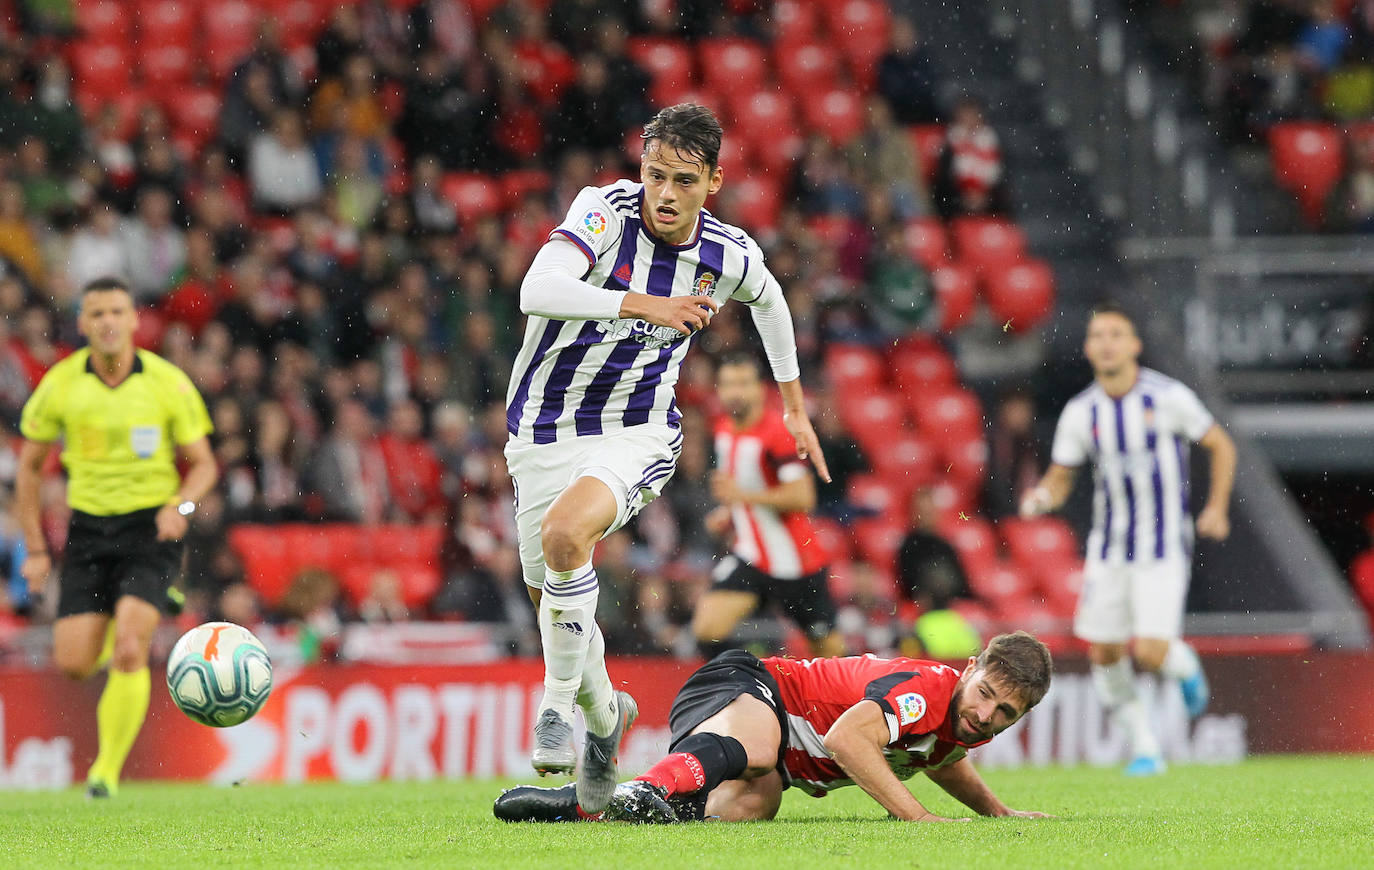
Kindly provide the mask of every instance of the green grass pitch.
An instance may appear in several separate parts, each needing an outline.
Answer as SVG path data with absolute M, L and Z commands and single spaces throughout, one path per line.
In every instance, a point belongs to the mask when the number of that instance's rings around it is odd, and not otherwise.
M 628 867 L 823 870 L 833 867 L 894 868 L 984 867 L 1121 868 L 1374 867 L 1374 757 L 1281 756 L 1254 759 L 1236 766 L 1174 766 L 1164 778 L 1127 780 L 1116 769 L 1056 768 L 987 771 L 984 776 L 1009 805 L 1055 813 L 1052 820 L 979 819 L 967 824 L 906 824 L 889 820 L 877 805 L 853 787 L 819 800 L 791 791 L 776 822 L 639 827 L 617 824 L 508 825 L 492 819 L 490 807 L 502 784 L 488 782 L 210 786 L 131 783 L 111 802 L 90 802 L 76 789 L 55 793 L 0 792 L 0 863 L 7 867 L 269 867 L 280 868 L 405 866 L 614 870 Z M 960 807 L 922 777 L 911 780 L 919 798 L 938 814 L 958 815 Z

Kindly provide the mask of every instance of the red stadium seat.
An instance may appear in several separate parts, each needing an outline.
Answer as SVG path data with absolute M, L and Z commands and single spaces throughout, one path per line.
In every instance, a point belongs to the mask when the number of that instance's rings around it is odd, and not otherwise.
M 736 38 L 709 38 L 699 42 L 697 48 L 697 59 L 704 85 L 711 90 L 724 94 L 758 91 L 765 86 L 768 74 L 767 57 L 762 47 L 752 40 Z
M 75 4 L 74 10 L 76 27 L 81 37 L 89 41 L 126 44 L 130 43 L 132 34 L 131 19 L 127 6 L 118 0 L 83 0 Z
M 926 125 L 914 125 L 907 128 L 913 149 L 921 163 L 921 169 L 928 182 L 933 180 L 937 172 L 939 157 L 945 141 L 945 128 L 938 124 L 928 124 Z
M 1349 571 L 1353 586 L 1357 597 L 1370 615 L 1374 621 L 1374 549 L 1359 554 L 1352 560 Z
M 816 94 L 802 103 L 802 115 L 809 129 L 824 136 L 837 146 L 846 144 L 861 132 L 865 124 L 863 99 L 856 91 L 840 88 L 833 88 Z
M 290 49 L 294 49 L 313 44 L 326 23 L 333 3 L 314 0 L 276 0 L 272 11 L 280 27 L 282 45 Z
M 977 302 L 977 286 L 976 277 L 971 268 L 963 264 L 951 263 L 939 266 L 932 271 L 932 281 L 941 312 L 940 331 L 952 333 L 967 323 L 975 310 Z
M 870 392 L 881 387 L 886 377 L 886 364 L 878 352 L 864 345 L 836 344 L 827 349 L 824 359 L 824 368 L 827 379 L 833 387 L 846 392 Z
M 906 503 L 909 493 L 900 483 L 875 474 L 860 474 L 850 478 L 847 495 L 850 502 L 855 505 L 878 513 L 893 523 L 904 522 L 907 514 L 907 507 Z
M 773 178 L 763 175 L 749 175 L 734 178 L 725 190 L 725 195 L 731 198 L 732 205 L 731 213 L 739 225 L 746 227 L 751 231 L 773 229 L 777 224 L 783 201 L 781 186 Z M 722 167 L 727 165 L 722 157 Z
M 851 555 L 852 544 L 847 530 L 837 521 L 824 517 L 814 517 L 811 521 L 816 538 L 825 551 L 828 562 L 832 563 L 848 561 Z
M 208 36 L 203 51 L 211 73 L 218 80 L 224 79 L 249 52 L 255 43 L 261 13 L 247 0 L 216 0 L 203 6 L 201 27 Z
M 971 574 L 977 571 L 986 571 L 995 567 L 1000 560 L 998 541 L 990 523 L 980 516 L 971 516 L 966 520 L 953 516 L 945 519 L 938 528 L 940 532 L 955 550 L 966 573 Z
M 884 449 L 876 452 L 871 456 L 871 464 L 876 473 L 891 481 L 898 482 L 903 488 L 910 490 L 933 483 L 937 476 L 939 459 L 937 449 L 931 443 L 914 435 L 905 435 L 885 445 Z
M 842 392 L 839 404 L 840 415 L 847 428 L 869 453 L 882 449 L 894 441 L 906 435 L 906 417 L 900 399 L 888 392 L 852 395 Z
M 959 434 L 943 442 L 941 446 L 942 459 L 946 462 L 950 480 L 964 489 L 970 491 L 981 489 L 984 482 L 988 455 L 987 443 L 980 433 Z
M 933 387 L 957 387 L 959 380 L 956 364 L 944 350 L 935 345 L 925 344 L 898 347 L 890 356 L 890 366 L 894 383 L 902 392 Z
M 789 167 L 800 151 L 803 143 L 798 131 L 795 106 L 791 96 L 776 90 L 741 92 L 731 99 L 730 107 L 734 120 L 726 139 L 738 137 L 748 145 L 754 160 L 758 165 L 771 171 L 778 171 Z
M 1018 562 L 1031 576 L 1046 605 L 1060 617 L 1070 617 L 1074 612 L 1083 584 L 1084 561 L 1075 555 L 1044 556 L 1033 564 Z
M 963 522 L 962 517 L 971 517 L 976 514 L 979 504 L 978 494 L 971 491 L 963 484 L 947 477 L 934 484 L 931 488 L 932 497 L 937 509 L 943 517 L 958 519 Z
M 1066 521 L 1059 517 L 1046 516 L 1029 519 L 1011 517 L 1000 520 L 998 528 L 1012 558 L 1016 561 L 1028 567 L 1042 559 L 1051 558 L 1077 558 L 1079 551 L 1078 541 L 1072 529 Z
M 907 397 L 919 429 L 937 442 L 944 443 L 954 436 L 976 434 L 981 437 L 983 430 L 983 421 L 981 405 L 976 396 L 965 388 L 933 389 L 910 392 Z
M 117 98 L 130 87 L 130 60 L 127 50 L 120 44 L 80 42 L 72 45 L 70 57 L 77 90 L 85 98 L 96 101 Z
M 958 259 L 974 268 L 981 273 L 993 267 L 1005 265 L 1021 260 L 1025 253 L 1026 243 L 1024 234 L 1016 225 L 1004 219 L 991 217 L 960 217 L 951 221 L 951 232 Z
M 818 43 L 808 43 L 797 46 L 776 56 L 781 83 L 800 101 L 809 102 L 814 100 L 817 93 L 832 87 L 839 72 L 838 58 L 832 48 Z
M 1031 259 L 1020 262 L 991 267 L 983 276 L 986 302 L 996 321 L 1003 324 L 1006 330 L 1023 332 L 1043 323 L 1052 314 L 1055 291 L 1053 273 L 1046 261 Z
M 350 565 L 343 570 L 340 576 L 341 586 L 351 605 L 356 607 L 370 595 L 378 574 L 387 571 L 393 572 L 400 586 L 401 598 L 409 609 L 423 609 L 438 591 L 441 585 L 441 574 L 436 568 L 418 565 L 405 565 L 395 566 L 377 562 L 363 562 Z
M 806 218 L 805 223 L 807 229 L 817 243 L 837 249 L 849 243 L 856 230 L 854 220 L 842 213 L 812 215 Z
M 696 85 L 691 51 L 685 44 L 677 40 L 648 37 L 639 37 L 629 41 L 627 49 L 630 56 L 651 77 L 651 89 L 656 94 L 665 89 L 671 91 L 685 91 Z
M 908 530 L 904 524 L 886 519 L 879 518 L 859 520 L 854 523 L 853 528 L 857 552 L 867 562 L 882 571 L 890 573 L 895 569 L 896 555 Z
M 773 7 L 771 20 L 775 45 L 775 53 L 781 54 L 791 50 L 795 46 L 813 42 L 817 34 L 817 24 L 818 18 L 816 5 L 810 0 L 777 0 Z
M 871 86 L 878 61 L 887 50 L 889 38 L 889 14 L 886 4 L 877 0 L 847 0 L 841 4 L 830 5 L 829 30 L 844 55 L 857 82 L 866 87 Z
M 197 39 L 196 4 L 190 0 L 142 0 L 137 5 L 135 14 L 139 27 L 139 43 L 143 46 L 172 44 L 193 47 Z
M 948 235 L 943 224 L 936 218 L 917 218 L 907 222 L 903 233 L 909 255 L 927 269 L 932 271 L 948 263 Z
M 504 208 L 499 185 L 489 176 L 482 173 L 470 172 L 454 172 L 445 174 L 441 182 L 441 190 L 446 199 L 453 205 L 461 221 L 468 222 L 497 214 Z
M 1002 601 L 1020 599 L 1026 599 L 1031 593 L 1031 584 L 1024 572 L 1005 562 L 998 561 L 985 566 L 981 566 L 969 572 L 969 582 L 973 592 L 980 598 L 993 604 L 995 609 Z
M 245 578 L 248 583 L 268 605 L 276 605 L 294 577 L 294 564 L 285 539 L 278 531 L 278 527 L 270 527 L 244 524 L 229 527 L 228 541 L 243 565 Z
M 1345 167 L 1345 144 L 1339 130 L 1333 125 L 1317 122 L 1286 122 L 1273 125 L 1269 131 L 1269 144 L 1277 183 L 1297 197 L 1305 219 L 1314 227 L 1323 224 L 1326 201 L 1343 175 Z
M 544 170 L 534 169 L 515 169 L 502 174 L 499 179 L 503 199 L 509 202 L 516 203 L 527 195 L 536 194 L 544 194 L 552 190 L 553 181 L 550 173 Z
M 147 87 L 158 91 L 181 86 L 190 81 L 196 60 L 190 47 L 183 44 L 167 43 L 159 44 L 155 43 L 141 46 L 139 50 L 139 67 L 143 84 Z

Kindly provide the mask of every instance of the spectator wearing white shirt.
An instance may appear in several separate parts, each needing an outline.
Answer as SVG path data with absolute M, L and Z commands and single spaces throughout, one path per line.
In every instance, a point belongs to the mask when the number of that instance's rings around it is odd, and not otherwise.
M 130 272 L 126 249 L 119 232 L 117 214 L 108 203 L 98 202 L 93 205 L 89 219 L 73 236 L 69 250 L 67 272 L 72 286 L 83 287 L 92 280 L 102 277 L 129 278 Z
M 316 159 L 305 138 L 303 124 L 299 114 L 291 110 L 282 110 L 276 114 L 271 131 L 257 135 L 252 142 L 249 155 L 249 177 L 254 205 L 257 210 L 287 214 L 303 206 L 314 204 L 322 194 L 323 188 Z
M 161 187 L 151 186 L 140 191 L 136 214 L 124 221 L 121 232 L 134 297 L 137 302 L 155 301 L 165 294 L 173 279 L 186 264 L 187 248 L 184 232 L 172 222 L 173 202 L 170 193 Z

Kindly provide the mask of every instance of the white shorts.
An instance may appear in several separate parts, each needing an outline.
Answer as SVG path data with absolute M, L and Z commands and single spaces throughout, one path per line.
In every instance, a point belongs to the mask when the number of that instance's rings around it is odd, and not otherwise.
M 516 521 L 520 554 L 526 585 L 542 589 L 545 572 L 541 532 L 542 521 L 551 504 L 579 477 L 593 477 L 605 483 L 616 496 L 619 507 L 614 521 L 603 534 L 608 535 L 619 529 L 662 492 L 674 473 L 683 438 L 681 430 L 658 424 L 643 424 L 601 435 L 578 436 L 549 444 L 538 444 L 510 438 L 505 448 L 505 457 L 516 491 Z
M 1076 611 L 1073 630 L 1077 637 L 1093 643 L 1124 643 L 1133 638 L 1173 639 L 1181 635 L 1189 578 L 1189 565 L 1182 560 L 1156 560 L 1132 563 L 1108 563 L 1090 559 L 1085 565 L 1083 586 Z

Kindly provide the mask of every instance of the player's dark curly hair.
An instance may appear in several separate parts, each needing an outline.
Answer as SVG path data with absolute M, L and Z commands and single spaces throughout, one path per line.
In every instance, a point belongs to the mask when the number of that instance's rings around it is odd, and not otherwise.
M 977 665 L 1001 680 L 1010 688 L 1021 693 L 1026 701 L 1028 709 L 1036 705 L 1045 695 L 1051 682 L 1053 667 L 1051 655 L 1047 647 L 1032 635 L 1023 630 L 994 637 L 978 657 Z
M 711 170 L 717 168 L 723 133 L 721 125 L 710 109 L 696 103 L 683 103 L 661 109 L 645 127 L 642 137 L 647 148 L 650 141 L 655 140 L 686 155 L 698 158 Z

